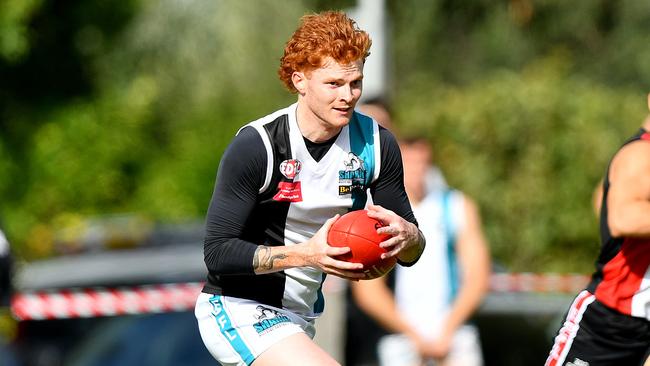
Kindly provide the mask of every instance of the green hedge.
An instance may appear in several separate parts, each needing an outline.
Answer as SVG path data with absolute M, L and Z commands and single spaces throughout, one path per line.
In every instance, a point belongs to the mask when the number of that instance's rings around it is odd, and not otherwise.
M 493 72 L 465 87 L 437 85 L 433 81 L 405 87 L 397 93 L 397 122 L 404 131 L 420 133 L 429 137 L 434 147 L 436 159 L 451 183 L 474 197 L 480 205 L 486 230 L 495 258 L 515 270 L 590 271 L 598 250 L 597 224 L 592 207 L 592 192 L 604 173 L 610 156 L 624 139 L 636 131 L 645 115 L 645 95 L 622 89 L 612 89 L 572 75 L 562 55 L 554 55 L 534 64 L 519 73 L 508 71 Z

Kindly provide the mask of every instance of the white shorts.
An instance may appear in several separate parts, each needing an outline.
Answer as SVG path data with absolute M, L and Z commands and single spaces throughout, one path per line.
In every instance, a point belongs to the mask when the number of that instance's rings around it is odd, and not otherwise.
M 469 325 L 464 325 L 455 333 L 449 354 L 445 360 L 445 365 L 454 366 L 483 366 L 483 361 L 482 352 L 477 329 L 473 326 Z M 418 366 L 423 364 L 415 347 L 411 341 L 405 335 L 399 334 L 391 334 L 381 338 L 378 344 L 378 352 L 379 364 L 382 366 Z M 429 361 L 424 365 L 435 365 L 435 362 Z
M 262 304 L 251 300 L 201 293 L 198 297 L 195 309 L 195 315 L 197 319 L 200 333 L 205 346 L 215 359 L 224 366 L 249 365 L 262 353 L 276 343 L 291 335 L 302 332 L 313 338 L 315 331 L 314 322 L 305 319 L 289 311 Z

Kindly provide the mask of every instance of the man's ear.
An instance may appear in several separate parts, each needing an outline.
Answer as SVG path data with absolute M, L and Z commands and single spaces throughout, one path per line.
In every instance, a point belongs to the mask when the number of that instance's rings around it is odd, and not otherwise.
M 650 111 L 650 92 L 647 97 L 648 101 L 648 107 Z
M 304 95 L 307 85 L 307 77 L 305 73 L 303 72 L 298 71 L 294 71 L 292 75 L 292 82 L 299 94 Z

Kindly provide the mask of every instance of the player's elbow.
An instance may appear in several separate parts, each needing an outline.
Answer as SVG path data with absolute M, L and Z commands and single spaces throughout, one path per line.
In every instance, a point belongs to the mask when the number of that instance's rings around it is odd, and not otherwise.
M 481 296 L 486 295 L 490 288 L 491 271 L 489 267 L 490 266 L 487 266 L 480 280 L 479 281 L 479 290 L 481 294 Z
M 490 282 L 490 274 L 489 270 L 484 270 L 482 269 L 475 271 L 471 278 L 468 278 L 468 281 L 471 281 L 471 285 L 474 290 L 479 296 L 483 296 L 488 291 Z

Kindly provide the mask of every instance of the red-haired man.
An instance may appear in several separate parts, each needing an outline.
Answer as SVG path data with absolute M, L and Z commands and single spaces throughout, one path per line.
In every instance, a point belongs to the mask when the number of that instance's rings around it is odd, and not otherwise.
M 361 95 L 364 63 L 371 44 L 369 36 L 342 12 L 325 12 L 303 17 L 300 25 L 285 46 L 278 75 L 287 88 L 298 96 L 296 103 L 250 123 L 240 130 L 222 157 L 208 214 L 204 251 L 209 279 L 198 299 L 195 312 L 204 343 L 213 356 L 223 365 L 336 365 L 336 361 L 312 341 L 315 320 L 323 311 L 322 284 L 326 274 L 353 280 L 364 279 L 362 265 L 341 261 L 336 258 L 350 249 L 330 247 L 326 241 L 327 231 L 338 216 L 352 210 L 368 208 L 370 215 L 387 225 L 377 231 L 393 236 L 382 244 L 388 251 L 385 256 L 396 257 L 402 265 L 414 264 L 424 249 L 424 239 L 418 228 L 404 189 L 402 168 L 398 145 L 392 135 L 370 118 L 353 111 Z

